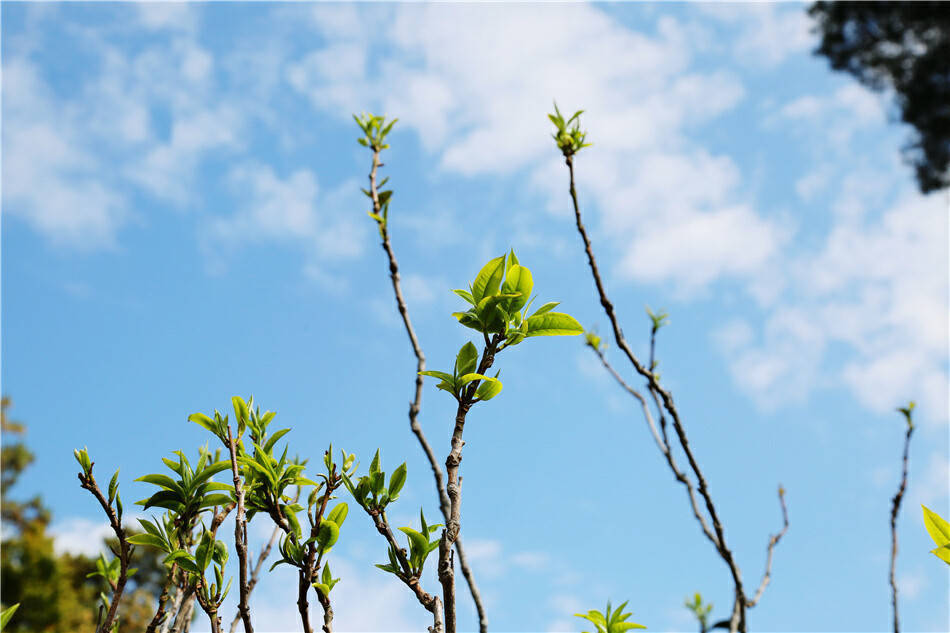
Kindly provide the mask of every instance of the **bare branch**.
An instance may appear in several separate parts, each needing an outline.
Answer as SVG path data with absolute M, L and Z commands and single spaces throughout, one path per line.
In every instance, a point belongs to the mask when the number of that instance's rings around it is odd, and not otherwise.
M 908 469 L 908 459 L 910 439 L 914 429 L 909 414 L 907 414 L 908 426 L 905 437 L 902 462 L 902 476 L 899 488 L 892 500 L 892 506 L 890 518 L 891 532 L 891 555 L 889 579 L 892 591 L 893 621 L 894 633 L 899 633 L 898 590 L 895 577 L 896 571 L 896 562 L 898 550 L 897 527 L 897 520 L 903 496 L 906 490 Z
M 765 570 L 762 580 L 753 598 L 747 602 L 747 607 L 752 608 L 757 604 L 770 580 L 771 576 L 771 568 L 774 548 L 785 534 L 789 526 L 787 510 L 785 499 L 785 489 L 779 484 L 778 493 L 783 519 L 783 527 L 779 532 L 770 536 L 767 548 L 767 556 Z
M 566 164 L 569 170 L 570 180 L 569 190 L 573 205 L 577 229 L 583 241 L 589 264 L 601 304 L 611 324 L 617 346 L 622 350 L 637 373 L 645 379 L 652 396 L 657 399 L 658 410 L 669 414 L 679 442 L 697 482 L 697 486 L 712 524 L 713 534 L 703 525 L 704 532 L 716 547 L 719 554 L 729 569 L 735 588 L 735 598 L 733 612 L 730 622 L 730 632 L 746 631 L 745 615 L 747 602 L 739 567 L 726 543 L 721 522 L 709 491 L 707 482 L 691 449 L 671 393 L 661 387 L 651 367 L 645 367 L 631 350 L 622 333 L 614 307 L 607 294 L 580 211 L 575 184 L 573 160 L 573 152 L 564 151 Z M 661 420 L 661 426 L 665 436 L 665 420 Z

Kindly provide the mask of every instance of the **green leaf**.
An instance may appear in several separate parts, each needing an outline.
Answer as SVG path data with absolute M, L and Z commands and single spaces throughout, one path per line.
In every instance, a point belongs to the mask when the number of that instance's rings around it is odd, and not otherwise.
M 513 249 L 511 249 L 508 256 L 506 267 L 506 273 L 510 271 L 513 266 L 519 265 L 519 261 L 515 254 Z
M 491 380 L 491 378 L 487 376 L 481 374 L 475 373 L 471 373 L 460 376 L 459 381 L 458 379 L 459 387 L 463 387 L 467 384 L 476 380 Z
M 323 595 L 328 597 L 330 589 L 328 585 L 323 583 L 313 583 L 313 587 Z
M 108 500 L 110 505 L 115 498 L 117 490 L 119 470 L 117 469 L 110 481 L 108 488 Z
M 405 483 L 407 476 L 407 467 L 405 462 L 395 469 L 390 478 L 390 482 L 388 488 L 388 493 L 391 500 L 395 500 Z
M 176 492 L 180 495 L 185 494 L 178 482 L 176 482 L 166 475 L 156 474 L 149 474 L 135 479 L 136 482 L 144 482 L 159 486 L 164 489 Z
M 410 527 L 400 527 L 399 530 L 406 534 L 409 540 L 411 551 L 414 553 L 427 552 L 429 543 L 428 538 L 417 531 Z
M 246 423 L 249 417 L 248 406 L 246 402 L 239 396 L 234 396 L 232 399 L 232 403 L 236 418 L 236 419 L 239 424 Z
M 378 448 L 369 467 L 369 477 L 374 479 L 379 470 L 380 452 Z
M 271 454 L 273 447 L 279 439 L 292 429 L 283 429 L 274 433 L 268 440 L 264 446 L 264 449 L 267 454 Z
M 143 505 L 146 510 L 151 507 L 161 507 L 166 509 L 177 510 L 183 505 L 184 500 L 180 494 L 175 491 L 167 490 L 162 490 L 155 493 L 147 499 L 138 502 L 139 505 Z
M 530 317 L 526 320 L 527 326 L 527 337 L 540 336 L 573 335 L 577 335 L 584 332 L 584 328 L 571 316 L 563 313 L 553 312 L 548 312 L 544 314 Z
M 461 376 L 473 372 L 477 365 L 479 353 L 475 345 L 471 342 L 467 342 L 460 350 L 457 355 L 455 366 L 455 376 Z
M 939 546 L 950 544 L 950 524 L 936 513 L 922 505 L 925 526 L 929 534 L 935 543 Z
M 535 316 L 544 314 L 549 312 L 559 305 L 560 305 L 560 302 L 547 302 L 537 309 L 531 316 Z
M 456 289 L 452 291 L 457 295 L 465 300 L 470 304 L 475 305 L 476 303 L 472 295 L 467 291 L 460 289 Z
M 490 260 L 481 270 L 476 277 L 472 286 L 472 294 L 473 298 L 476 303 L 480 302 L 482 298 L 497 293 L 504 275 L 504 266 L 506 257 L 503 256 Z
M 164 551 L 168 551 L 168 546 L 165 540 L 162 538 L 153 534 L 147 533 L 140 534 L 135 534 L 128 537 L 128 542 L 135 545 L 143 545 L 152 547 Z
M 21 603 L 16 603 L 11 606 L 5 610 L 0 614 L 0 631 L 2 631 L 6 626 L 19 607 Z
M 430 370 L 419 372 L 420 375 L 434 377 L 438 378 L 449 383 L 454 383 L 454 376 L 445 372 Z
M 201 501 L 199 508 L 208 508 L 218 506 L 225 506 L 229 504 L 233 501 L 230 495 L 218 494 L 212 494 L 204 497 Z
M 208 416 L 200 412 L 196 412 L 188 416 L 188 420 L 197 424 L 217 435 L 217 429 L 213 420 Z
M 335 523 L 339 527 L 341 528 L 348 514 L 348 505 L 344 502 L 340 502 L 327 514 L 326 519 Z
M 503 311 L 500 315 L 497 311 L 505 304 L 507 300 L 516 300 L 521 296 L 516 293 L 507 293 L 505 294 L 494 294 L 485 296 L 479 303 L 476 309 L 479 320 L 489 331 L 496 330 L 503 326 L 506 319 L 506 315 Z
M 212 557 L 213 561 L 222 566 L 226 564 L 229 556 L 228 550 L 226 544 L 220 540 L 216 540 L 214 543 Z
M 495 378 L 485 377 L 476 391 L 476 397 L 481 400 L 490 400 L 499 394 L 503 388 L 502 382 Z
M 321 521 L 317 537 L 317 542 L 321 550 L 325 552 L 335 544 L 339 536 L 339 527 L 335 522 L 325 518 Z
M 515 294 L 520 293 L 520 296 L 511 299 L 507 305 L 507 310 L 509 314 L 514 311 L 520 310 L 528 300 L 533 289 L 533 278 L 529 269 L 525 267 L 515 264 L 509 268 L 506 278 L 502 287 L 502 292 L 506 294 Z
M 922 505 L 925 526 L 930 536 L 938 547 L 930 552 L 950 564 L 950 524 L 936 513 Z

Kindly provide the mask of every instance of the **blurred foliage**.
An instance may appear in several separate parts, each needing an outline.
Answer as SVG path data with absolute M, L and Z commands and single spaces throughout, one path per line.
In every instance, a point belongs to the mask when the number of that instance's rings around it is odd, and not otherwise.
M 20 606 L 5 629 L 5 633 L 72 633 L 95 630 L 98 591 L 105 587 L 102 579 L 85 577 L 95 568 L 94 558 L 86 556 L 55 552 L 53 536 L 47 532 L 53 515 L 37 495 L 24 502 L 12 499 L 9 493 L 27 467 L 33 463 L 35 457 L 20 438 L 26 433 L 26 425 L 8 419 L 8 409 L 13 405 L 9 397 L 3 397 L 0 412 L 2 422 L 3 444 L 0 465 L 2 485 L 2 509 L 3 537 L 0 546 L 0 602 L 4 608 L 19 602 Z M 160 593 L 164 572 L 158 553 L 149 548 L 136 548 L 131 564 L 140 569 L 130 581 L 122 601 L 120 633 L 138 633 L 145 629 L 156 608 L 154 596 Z M 114 536 L 105 543 L 117 547 Z
M 944 2 L 816 2 L 808 9 L 822 42 L 815 53 L 827 57 L 833 69 L 849 72 L 865 86 L 878 91 L 893 91 L 903 122 L 915 128 L 914 136 L 905 148 L 905 158 L 914 166 L 920 190 L 925 193 L 950 186 L 950 54 L 950 11 Z

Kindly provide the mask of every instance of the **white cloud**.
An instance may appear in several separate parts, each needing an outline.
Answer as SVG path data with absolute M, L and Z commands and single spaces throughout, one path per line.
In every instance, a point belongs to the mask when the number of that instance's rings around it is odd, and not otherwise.
M 107 521 L 93 521 L 85 518 L 73 517 L 54 523 L 49 529 L 54 538 L 54 551 L 58 554 L 68 553 L 76 555 L 95 556 L 107 551 L 104 545 L 104 539 L 114 535 L 110 526 Z
M 341 28 L 323 30 L 327 45 L 304 56 L 288 70 L 291 84 L 318 107 L 338 115 L 371 106 L 400 117 L 401 125 L 416 130 L 424 146 L 439 155 L 442 168 L 471 176 L 527 169 L 530 185 L 551 197 L 551 211 L 564 212 L 563 188 L 550 186 L 566 177 L 550 139 L 550 124 L 543 115 L 556 97 L 567 112 L 576 104 L 591 113 L 584 121 L 598 150 L 578 159 L 580 185 L 590 190 L 611 239 L 629 254 L 620 270 L 628 276 L 653 281 L 673 281 L 685 289 L 731 275 L 745 275 L 773 253 L 782 238 L 778 225 L 758 215 L 738 197 L 739 171 L 729 158 L 707 152 L 687 141 L 687 129 L 733 108 L 744 97 L 744 88 L 733 73 L 720 69 L 699 73 L 688 70 L 694 47 L 688 27 L 666 15 L 656 20 L 653 33 L 630 30 L 592 6 L 574 5 L 488 6 L 399 6 L 393 12 L 384 58 L 376 68 L 367 63 L 368 47 L 360 21 L 380 19 L 379 11 L 328 11 L 329 20 Z M 717 230 L 720 241 L 695 250 L 696 260 L 683 261 L 680 247 L 706 228 Z M 637 234 L 637 247 L 654 238 L 678 247 L 655 249 L 646 260 L 631 244 Z M 570 33 L 573 46 L 566 47 L 552 33 Z M 689 267 L 697 263 L 705 267 L 698 277 Z
M 843 85 L 832 93 L 823 96 L 805 95 L 795 98 L 781 107 L 765 120 L 768 126 L 790 126 L 801 136 L 814 141 L 812 148 L 816 153 L 824 152 L 828 146 L 841 153 L 849 152 L 855 135 L 870 128 L 879 128 L 887 121 L 884 103 L 880 96 L 858 84 L 850 82 Z
M 950 337 L 947 330 L 948 298 L 947 210 L 937 196 L 923 197 L 911 194 L 901 198 L 880 216 L 863 213 L 841 215 L 819 248 L 798 253 L 788 270 L 788 290 L 768 309 L 759 339 L 751 342 L 747 331 L 723 346 L 737 382 L 760 402 L 774 405 L 803 397 L 816 385 L 848 387 L 861 404 L 883 414 L 913 398 L 919 402 L 923 419 L 946 421 L 948 403 L 946 355 Z M 844 351 L 831 352 L 830 347 L 843 345 Z
M 365 229 L 352 217 L 351 190 L 356 190 L 355 183 L 348 182 L 324 194 L 320 192 L 315 174 L 308 169 L 299 169 L 283 177 L 275 172 L 270 166 L 253 163 L 247 163 L 233 168 L 228 177 L 232 190 L 239 201 L 235 212 L 229 216 L 218 216 L 208 221 L 205 237 L 209 254 L 220 252 L 219 245 L 224 244 L 232 245 L 270 240 L 294 244 L 303 248 L 309 258 L 305 268 L 309 276 L 321 282 L 328 273 L 324 265 L 333 261 L 352 258 L 360 254 L 365 242 Z M 224 265 L 222 260 L 214 264 Z
M 709 16 L 732 28 L 732 51 L 738 62 L 748 66 L 771 69 L 781 64 L 791 55 L 804 52 L 813 46 L 813 38 L 810 33 L 810 20 L 798 4 L 785 5 L 766 3 L 703 3 L 696 6 Z
M 123 195 L 102 181 L 103 166 L 97 156 L 85 147 L 73 128 L 78 113 L 72 108 L 57 101 L 35 67 L 24 59 L 8 58 L 3 67 L 4 106 L 3 191 L 5 212 L 22 218 L 56 244 L 88 249 L 115 246 L 116 231 L 131 218 Z

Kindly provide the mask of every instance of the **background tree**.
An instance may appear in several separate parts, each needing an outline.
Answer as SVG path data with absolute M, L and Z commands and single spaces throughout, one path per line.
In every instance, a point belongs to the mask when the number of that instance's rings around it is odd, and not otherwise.
M 822 39 L 816 54 L 827 57 L 833 69 L 849 72 L 863 84 L 877 91 L 893 90 L 904 122 L 914 127 L 915 133 L 905 149 L 905 159 L 914 166 L 919 187 L 925 193 L 950 186 L 950 12 L 944 2 L 816 2 L 809 8 L 809 15 L 816 20 L 816 29 Z
M 4 537 L 0 551 L 0 600 L 4 608 L 17 602 L 21 605 L 4 630 L 13 633 L 72 633 L 95 628 L 97 595 L 103 583 L 100 579 L 86 576 L 95 569 L 94 559 L 86 556 L 55 552 L 53 536 L 47 532 L 53 515 L 37 495 L 23 502 L 10 498 L 9 492 L 20 476 L 34 461 L 34 455 L 19 438 L 27 432 L 24 424 L 10 420 L 7 413 L 12 404 L 10 398 L 3 396 L 0 417 L 4 438 L 0 465 L 2 488 L 0 507 L 4 529 Z M 119 633 L 131 633 L 143 631 L 154 610 L 154 597 L 158 592 L 162 571 L 160 560 L 154 551 L 147 548 L 136 548 L 131 563 L 140 569 L 130 581 L 130 588 L 120 605 L 123 615 Z

